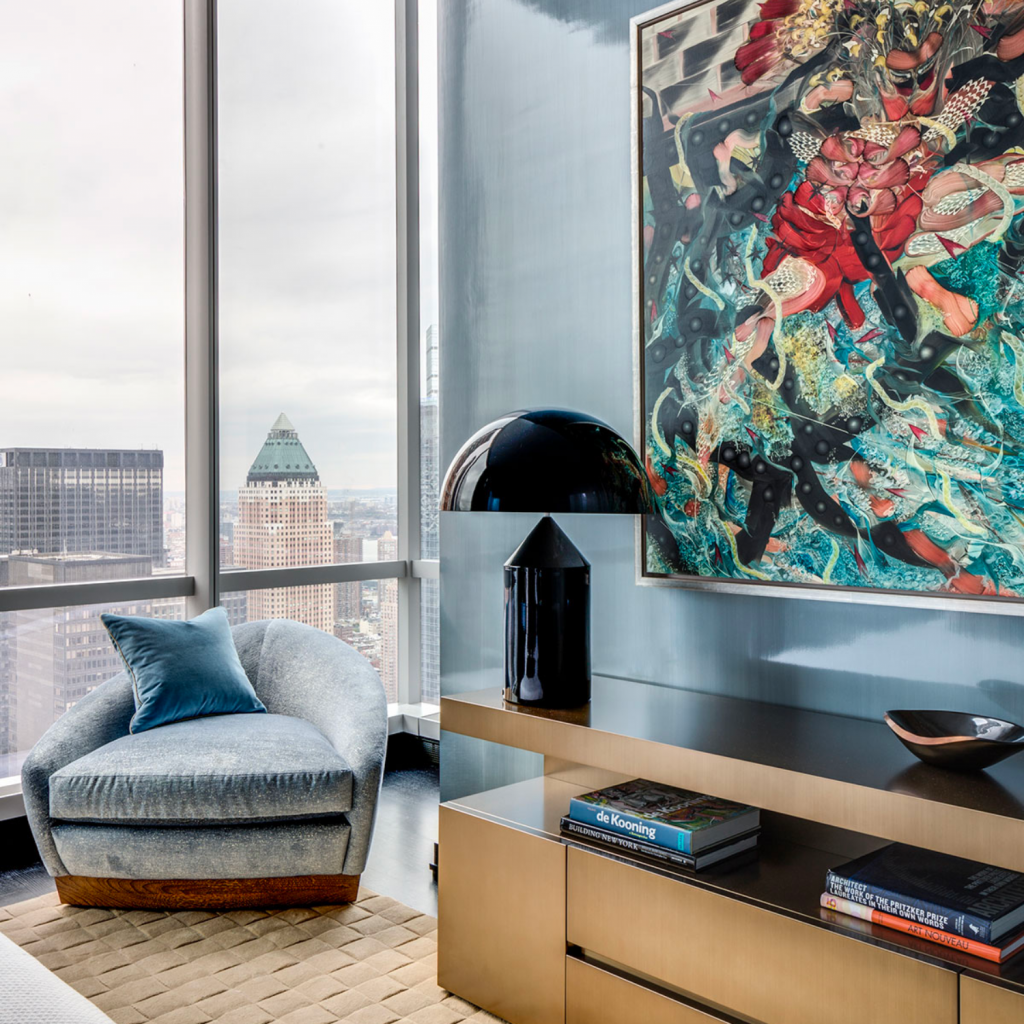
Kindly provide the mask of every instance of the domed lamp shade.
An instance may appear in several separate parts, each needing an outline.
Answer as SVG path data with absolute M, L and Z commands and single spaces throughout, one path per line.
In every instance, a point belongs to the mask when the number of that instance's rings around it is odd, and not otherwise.
M 504 567 L 505 673 L 504 697 L 508 702 L 550 708 L 572 708 L 590 700 L 590 564 L 551 517 L 551 513 L 651 514 L 655 507 L 644 468 L 632 447 L 608 425 L 588 415 L 564 410 L 547 409 L 511 412 L 482 428 L 461 447 L 445 475 L 440 506 L 442 511 L 534 512 L 546 515 L 509 558 Z

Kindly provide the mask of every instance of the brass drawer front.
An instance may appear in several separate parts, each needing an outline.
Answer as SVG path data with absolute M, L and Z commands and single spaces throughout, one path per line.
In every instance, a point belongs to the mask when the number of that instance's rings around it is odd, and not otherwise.
M 439 815 L 439 873 L 438 983 L 444 988 L 514 1024 L 562 1024 L 564 1017 L 565 967 L 565 846 L 442 804 Z
M 966 975 L 961 975 L 961 986 L 960 990 L 961 1024 L 1021 1024 L 1024 1020 L 1024 995 Z
M 601 968 L 572 957 L 566 957 L 566 1024 L 621 1024 L 631 1021 L 647 1024 L 720 1024 L 724 1019 L 712 1013 L 688 1006 L 642 985 L 622 978 Z
M 768 1024 L 874 1024 L 891 1020 L 906 1024 L 958 1024 L 958 989 L 956 973 L 794 920 L 649 871 L 570 847 L 568 853 L 567 940 L 575 945 L 692 994 L 696 1000 L 718 1005 Z

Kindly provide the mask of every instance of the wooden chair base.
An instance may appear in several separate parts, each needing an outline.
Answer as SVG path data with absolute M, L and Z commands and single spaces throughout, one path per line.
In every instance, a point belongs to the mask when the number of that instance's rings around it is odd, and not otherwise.
M 133 909 L 164 909 L 171 910 L 202 909 L 217 910 L 349 903 L 356 899 L 360 876 L 338 875 L 296 876 L 280 878 L 176 880 L 146 880 L 76 876 L 59 876 L 54 880 L 61 903 L 73 906 Z

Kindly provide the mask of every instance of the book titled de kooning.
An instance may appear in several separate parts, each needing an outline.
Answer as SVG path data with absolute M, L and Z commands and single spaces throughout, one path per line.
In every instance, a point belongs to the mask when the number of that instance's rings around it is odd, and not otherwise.
M 634 780 L 571 798 L 569 818 L 686 854 L 692 855 L 759 826 L 759 811 L 754 807 L 641 779 Z

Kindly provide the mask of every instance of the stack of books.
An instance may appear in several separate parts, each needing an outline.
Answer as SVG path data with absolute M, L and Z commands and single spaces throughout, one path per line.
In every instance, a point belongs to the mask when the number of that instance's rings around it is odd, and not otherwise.
M 1024 948 L 1024 876 L 1017 872 L 906 845 L 894 844 L 828 871 L 821 906 L 1001 964 Z
M 634 780 L 572 798 L 568 817 L 561 818 L 561 831 L 566 837 L 586 840 L 613 850 L 652 858 L 676 866 L 698 870 L 757 847 L 760 821 L 757 808 L 703 794 L 658 784 L 644 779 Z

